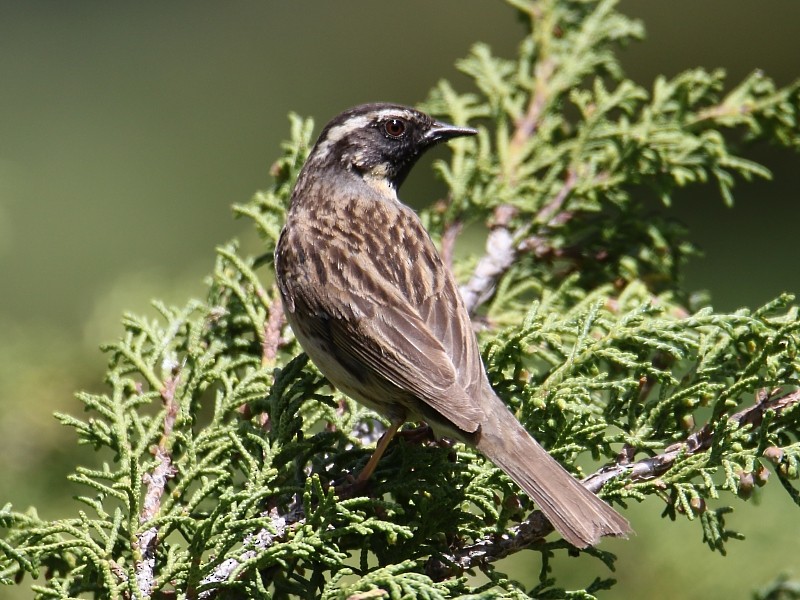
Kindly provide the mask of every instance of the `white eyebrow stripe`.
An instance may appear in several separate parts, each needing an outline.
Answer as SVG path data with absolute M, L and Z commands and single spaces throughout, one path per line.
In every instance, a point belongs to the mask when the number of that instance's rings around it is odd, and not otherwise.
M 354 131 L 362 128 L 368 125 L 371 120 L 368 116 L 350 117 L 343 123 L 329 129 L 324 140 L 321 140 L 317 147 L 316 152 L 320 157 L 326 156 L 330 152 L 330 147 Z
M 326 135 L 325 141 L 335 142 L 340 140 L 353 131 L 359 129 L 366 127 L 372 120 L 366 115 L 362 116 L 352 117 L 341 124 L 331 128 Z
M 395 108 L 385 109 L 372 113 L 374 116 L 374 120 L 379 120 L 393 118 L 398 118 L 411 119 L 415 116 L 411 111 Z
M 412 110 L 405 110 L 398 108 L 388 108 L 367 113 L 363 115 L 349 117 L 346 121 L 329 129 L 324 140 L 321 140 L 316 149 L 316 154 L 320 157 L 324 157 L 329 153 L 332 146 L 354 131 L 364 128 L 374 122 L 394 118 L 400 118 L 410 120 L 414 118 L 415 114 Z

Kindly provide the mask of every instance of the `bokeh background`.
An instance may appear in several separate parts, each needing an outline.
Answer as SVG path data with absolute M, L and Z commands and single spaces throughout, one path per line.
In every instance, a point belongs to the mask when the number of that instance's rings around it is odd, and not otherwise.
M 489 43 L 497 54 L 512 56 L 523 31 L 512 10 L 499 0 L 458 0 L 246 2 L 196 1 L 105 3 L 86 0 L 17 2 L 0 1 L 0 503 L 12 502 L 17 509 L 35 504 L 48 517 L 75 513 L 70 496 L 80 491 L 64 481 L 75 460 L 93 460 L 90 451 L 76 448 L 71 431 L 56 424 L 52 411 L 80 412 L 73 394 L 78 389 L 101 390 L 104 361 L 98 344 L 116 338 L 122 311 L 148 312 L 151 297 L 181 303 L 203 292 L 202 277 L 212 269 L 215 245 L 234 237 L 256 244 L 248 224 L 233 219 L 229 207 L 269 184 L 268 169 L 287 134 L 287 112 L 315 116 L 318 125 L 345 107 L 372 99 L 419 103 L 439 78 L 449 78 L 461 90 L 470 85 L 452 66 L 477 40 Z M 774 481 L 746 505 L 724 498 L 738 508 L 729 523 L 748 537 L 745 543 L 731 542 L 727 558 L 711 553 L 701 543 L 700 524 L 663 522 L 655 499 L 631 508 L 629 515 L 639 535 L 631 541 L 603 545 L 619 554 L 618 584 L 608 598 L 742 598 L 783 571 L 800 579 L 800 513 Z M 714 187 L 696 188 L 679 194 L 669 213 L 689 226 L 690 237 L 705 253 L 686 269 L 686 288 L 710 290 L 716 309 L 760 305 L 782 291 L 800 292 L 800 246 L 797 242 L 800 157 L 789 152 L 758 145 L 748 155 L 770 166 L 775 181 L 737 185 L 735 209 L 725 208 Z M 784 85 L 800 75 L 800 3 L 772 0 L 748 3 L 724 0 L 625 0 L 620 9 L 645 20 L 647 39 L 620 52 L 629 77 L 648 86 L 657 74 L 673 75 L 693 66 L 725 67 L 733 84 L 757 67 Z M 402 191 L 419 205 L 438 196 L 426 160 Z M 564 568 L 565 582 L 584 584 L 603 570 L 578 558 Z M 513 559 L 516 577 L 534 583 L 539 567 L 537 553 L 523 553 Z M 3 589 L 0 597 L 29 597 L 18 590 Z

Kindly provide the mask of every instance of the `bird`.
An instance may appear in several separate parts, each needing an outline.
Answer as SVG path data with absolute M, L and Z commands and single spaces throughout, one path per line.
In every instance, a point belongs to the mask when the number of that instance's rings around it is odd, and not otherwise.
M 387 419 L 390 425 L 356 481 L 368 481 L 393 436 L 405 422 L 426 422 L 436 437 L 470 444 L 505 472 L 536 504 L 568 543 L 579 549 L 597 544 L 602 536 L 628 536 L 632 531 L 628 521 L 574 478 L 526 430 L 491 387 L 472 324 L 454 278 L 416 212 L 399 200 L 398 189 L 422 154 L 441 142 L 478 133 L 476 129 L 444 123 L 412 107 L 387 103 L 370 103 L 349 108 L 331 120 L 322 130 L 297 178 L 274 256 L 276 280 L 286 319 L 303 350 L 334 387 Z

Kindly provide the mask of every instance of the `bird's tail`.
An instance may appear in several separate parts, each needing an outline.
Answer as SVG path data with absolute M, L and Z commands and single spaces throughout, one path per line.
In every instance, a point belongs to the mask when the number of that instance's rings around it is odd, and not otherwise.
M 493 392 L 486 391 L 494 396 L 493 400 L 484 402 L 484 406 L 491 405 L 493 410 L 486 411 L 487 417 L 482 425 L 477 448 L 503 471 L 533 499 L 553 525 L 570 544 L 579 548 L 595 545 L 602 536 L 627 536 L 632 530 L 627 520 L 571 476 L 524 428 Z

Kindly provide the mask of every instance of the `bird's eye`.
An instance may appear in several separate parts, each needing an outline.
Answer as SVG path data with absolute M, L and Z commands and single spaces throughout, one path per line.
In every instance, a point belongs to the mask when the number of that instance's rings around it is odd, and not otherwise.
M 406 130 L 406 124 L 404 120 L 398 119 L 388 119 L 384 124 L 384 130 L 390 137 L 397 138 L 402 137 Z

